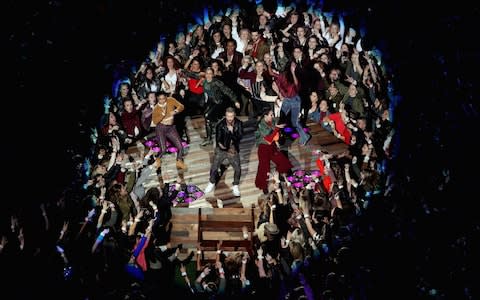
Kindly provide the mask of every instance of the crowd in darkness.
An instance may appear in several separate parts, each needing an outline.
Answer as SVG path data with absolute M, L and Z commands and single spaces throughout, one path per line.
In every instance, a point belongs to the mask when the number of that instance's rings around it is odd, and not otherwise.
M 293 244 L 287 247 L 274 227 L 262 242 L 266 269 L 255 262 L 262 252 L 249 257 L 230 258 L 210 267 L 218 284 L 227 276 L 227 288 L 232 286 L 232 264 L 253 283 L 250 290 L 242 277 L 240 291 L 249 297 L 267 298 L 267 288 L 275 288 L 279 295 L 289 294 L 292 298 L 314 294 L 318 299 L 345 299 L 352 295 L 358 299 L 397 298 L 424 299 L 476 299 L 480 293 L 475 283 L 478 266 L 474 261 L 479 249 L 480 224 L 472 203 L 476 178 L 468 170 L 476 171 L 475 134 L 479 108 L 473 97 L 480 87 L 470 76 L 479 66 L 479 50 L 468 44 L 466 34 L 479 13 L 477 9 L 432 10 L 433 22 L 426 22 L 426 12 L 414 11 L 406 4 L 369 1 L 360 5 L 343 1 L 324 1 L 324 11 L 335 10 L 354 17 L 356 28 L 365 27 L 368 33 L 360 46 L 370 50 L 374 46 L 382 50 L 382 74 L 388 74 L 384 84 L 389 82 L 402 97 L 390 118 L 395 124 L 395 135 L 386 157 L 377 154 L 377 160 L 388 159 L 388 174 L 380 172 L 383 187 L 352 188 L 346 180 L 343 193 L 331 193 L 334 210 L 325 199 L 324 207 L 332 211 L 331 219 L 322 215 L 330 226 L 319 226 L 322 209 L 314 206 L 273 177 L 270 193 L 275 194 L 279 187 L 285 200 L 272 196 L 274 203 L 264 202 L 266 222 L 279 224 L 277 230 Z M 5 286 L 23 300 L 29 294 L 62 296 L 70 299 L 130 297 L 163 293 L 167 288 L 151 282 L 171 282 L 169 275 L 183 263 L 175 257 L 176 247 L 167 247 L 164 227 L 168 227 L 169 212 L 162 197 L 144 203 L 148 217 L 131 212 L 138 227 L 132 226 L 122 233 L 121 215 L 114 216 L 113 191 L 84 191 L 83 159 L 91 151 L 90 128 L 98 125 L 98 117 L 103 111 L 101 100 L 105 94 L 110 94 L 114 71 L 125 65 L 141 66 L 146 50 L 154 48 L 160 32 L 173 41 L 179 23 L 195 23 L 191 14 L 202 11 L 204 3 L 177 5 L 169 1 L 144 2 L 133 7 L 121 1 L 103 1 L 87 6 L 51 1 L 47 4 L 12 7 L 18 18 L 13 21 L 7 49 L 11 55 L 13 66 L 11 76 L 18 108 L 8 105 L 19 117 L 15 124 L 10 124 L 4 138 L 9 142 L 12 154 L 6 157 L 8 188 L 15 194 L 5 199 L 0 217 L 0 271 L 7 276 Z M 140 245 L 144 236 L 155 236 L 160 253 L 157 257 L 169 270 L 157 273 L 150 266 L 143 281 L 131 269 L 129 275 L 108 277 L 126 271 L 117 262 L 132 259 L 131 251 Z M 332 164 L 333 174 L 345 179 L 345 173 L 362 178 L 359 172 L 345 170 L 344 158 L 327 157 L 322 158 L 323 165 Z M 278 261 L 272 262 L 272 241 L 277 238 L 280 246 Z M 242 10 L 255 12 L 255 2 L 245 1 Z M 273 12 L 276 4 L 264 1 L 265 10 Z M 277 218 L 288 216 L 290 229 Z M 287 285 L 281 277 L 288 273 L 293 279 Z M 107 141 L 106 156 L 116 147 Z M 197 275 L 206 277 L 204 266 L 199 266 Z M 291 237 L 286 233 L 297 227 L 294 234 L 306 237 Z M 272 205 L 287 210 L 274 214 Z M 384 196 L 363 199 L 379 191 Z M 106 198 L 112 202 L 85 203 Z M 298 0 L 298 11 L 308 6 Z M 179 289 L 180 294 L 188 296 L 191 291 Z M 352 43 L 350 57 L 358 48 Z M 243 259 L 248 267 L 242 271 Z M 234 6 L 228 0 L 224 7 Z M 126 253 L 108 252 L 120 249 Z M 200 285 L 197 291 L 209 289 Z M 147 251 L 147 258 L 156 257 Z M 121 186 L 115 195 L 121 196 Z M 289 205 L 299 202 L 299 208 Z M 361 65 L 369 65 L 368 58 Z

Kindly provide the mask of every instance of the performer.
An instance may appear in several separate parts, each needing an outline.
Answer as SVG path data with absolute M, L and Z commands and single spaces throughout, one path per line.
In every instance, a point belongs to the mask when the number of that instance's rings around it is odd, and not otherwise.
M 219 168 L 223 160 L 227 159 L 234 169 L 234 178 L 232 192 L 234 196 L 238 197 L 240 196 L 239 185 L 241 173 L 239 146 L 243 133 L 243 122 L 236 118 L 235 109 L 231 107 L 227 107 L 225 114 L 225 117 L 219 121 L 216 127 L 216 144 L 214 157 L 210 172 L 210 176 L 209 183 L 205 189 L 205 193 L 211 192 L 215 186 Z
M 168 97 L 164 92 L 157 92 L 157 98 L 158 102 L 155 106 L 152 115 L 152 122 L 156 127 L 155 132 L 160 144 L 161 153 L 159 153 L 159 157 L 166 153 L 166 140 L 167 138 L 174 144 L 177 149 L 177 160 L 176 165 L 178 169 L 186 169 L 183 159 L 183 148 L 181 140 L 177 131 L 174 125 L 174 116 L 184 110 L 184 105 L 172 97 Z
M 268 185 L 267 181 L 270 170 L 270 160 L 275 163 L 277 170 L 280 174 L 286 174 L 293 166 L 286 156 L 280 151 L 277 144 L 280 134 L 280 129 L 285 127 L 285 124 L 277 124 L 277 121 L 274 117 L 274 111 L 270 108 L 266 108 L 259 123 L 257 131 L 255 133 L 256 139 L 256 143 L 258 147 L 258 157 L 259 163 L 255 183 L 256 187 L 262 190 L 266 195 L 268 192 Z
M 274 77 L 276 84 L 272 85 L 272 86 L 279 96 L 282 101 L 281 111 L 286 115 L 290 112 L 291 123 L 296 129 L 300 137 L 300 145 L 304 146 L 311 140 L 311 135 L 304 132 L 303 128 L 299 120 L 299 115 L 301 107 L 301 100 L 298 92 L 300 89 L 300 84 L 295 72 L 296 72 L 297 65 L 293 62 L 290 63 L 290 72 L 285 72 L 285 74 L 276 74 L 269 65 L 268 69 L 270 76 Z
M 207 98 L 206 109 L 204 114 L 205 118 L 207 138 L 201 143 L 202 147 L 213 143 L 213 130 L 215 125 L 224 113 L 226 108 L 230 106 L 229 104 L 234 104 L 238 110 L 240 107 L 240 103 L 234 99 L 236 99 L 235 93 L 220 80 L 214 78 L 213 68 L 208 67 L 205 72 L 205 79 L 203 83 L 203 88 Z M 230 99 L 230 103 L 223 99 L 226 97 Z

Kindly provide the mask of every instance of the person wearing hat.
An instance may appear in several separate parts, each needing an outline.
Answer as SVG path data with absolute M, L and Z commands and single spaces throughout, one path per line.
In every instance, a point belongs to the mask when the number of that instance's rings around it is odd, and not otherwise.
M 270 254 L 272 257 L 276 258 L 280 252 L 281 245 L 280 238 L 280 231 L 278 227 L 275 223 L 270 222 L 268 223 L 263 223 L 257 231 L 259 239 L 266 254 Z M 263 230 L 260 228 L 263 227 Z

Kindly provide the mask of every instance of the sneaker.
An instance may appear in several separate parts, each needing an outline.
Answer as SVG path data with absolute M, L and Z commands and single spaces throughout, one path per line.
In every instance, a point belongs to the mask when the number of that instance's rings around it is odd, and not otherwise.
M 232 192 L 234 196 L 239 197 L 240 195 L 239 186 L 237 185 L 233 185 Z
M 187 167 L 185 163 L 183 163 L 185 162 L 181 160 L 177 160 L 176 163 L 176 165 L 177 169 L 181 169 L 183 170 L 187 169 Z
M 206 194 L 212 192 L 215 186 L 215 185 L 216 184 L 209 182 L 207 186 L 204 191 L 205 193 Z
M 204 140 L 201 144 L 201 146 L 206 146 L 212 144 L 213 142 L 212 140 L 207 138 L 207 139 Z

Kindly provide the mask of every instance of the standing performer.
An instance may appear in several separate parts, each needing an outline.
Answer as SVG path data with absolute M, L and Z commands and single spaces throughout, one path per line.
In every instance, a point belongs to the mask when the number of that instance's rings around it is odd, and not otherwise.
M 287 157 L 278 149 L 277 142 L 280 135 L 280 129 L 285 127 L 285 124 L 278 124 L 274 117 L 273 109 L 269 108 L 266 108 L 259 123 L 257 131 L 255 133 L 256 139 L 256 143 L 258 147 L 258 157 L 259 163 L 255 183 L 256 187 L 262 190 L 266 195 L 268 192 L 268 174 L 270 171 L 270 162 L 272 161 L 275 163 L 277 170 L 280 174 L 286 174 L 293 166 Z
M 158 102 L 155 106 L 152 115 L 152 122 L 156 127 L 155 132 L 160 144 L 161 152 L 159 155 L 160 157 L 166 153 L 166 140 L 167 138 L 174 144 L 177 149 L 177 158 L 176 165 L 178 169 L 186 169 L 183 159 L 183 148 L 181 140 L 177 131 L 174 125 L 174 116 L 184 110 L 184 105 L 172 97 L 168 97 L 164 92 L 157 92 L 157 98 Z
M 277 93 L 282 101 L 281 111 L 286 115 L 290 114 L 291 123 L 293 127 L 295 127 L 300 137 L 300 145 L 305 146 L 309 141 L 312 135 L 306 134 L 299 120 L 299 116 L 301 107 L 301 100 L 299 94 L 300 84 L 295 73 L 297 67 L 295 63 L 291 61 L 290 68 L 290 72 L 286 72 L 285 74 L 278 74 L 274 72 L 270 65 L 268 68 L 269 74 L 274 77 L 276 84 L 273 85 L 274 90 L 278 89 Z
M 236 99 L 235 93 L 220 80 L 215 78 L 214 77 L 213 69 L 209 67 L 205 72 L 205 80 L 203 83 L 203 88 L 207 98 L 205 113 L 204 112 L 206 127 L 207 138 L 201 143 L 202 147 L 213 143 L 213 131 L 216 124 L 225 112 L 225 109 L 231 105 L 229 104 L 234 104 L 237 109 L 240 108 L 240 103 L 234 99 Z M 225 97 L 229 98 L 230 101 L 224 101 Z
M 227 107 L 225 114 L 225 118 L 218 122 L 216 129 L 216 146 L 213 161 L 210 172 L 210 178 L 209 183 L 205 189 L 205 193 L 211 192 L 215 186 L 216 181 L 218 174 L 218 170 L 223 160 L 227 159 L 234 169 L 234 178 L 232 191 L 233 195 L 239 197 L 240 195 L 239 187 L 241 172 L 239 149 L 239 145 L 243 134 L 243 124 L 237 117 L 236 119 L 235 110 L 231 107 Z

